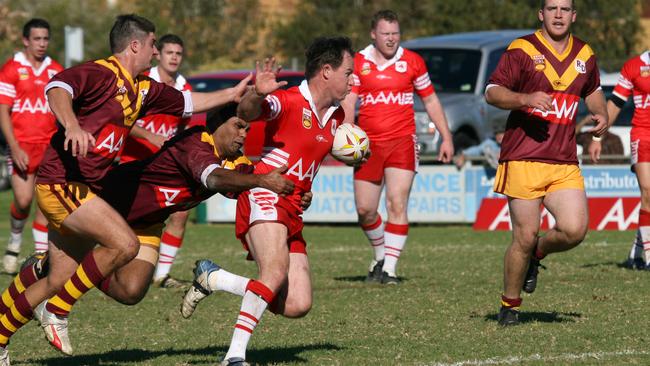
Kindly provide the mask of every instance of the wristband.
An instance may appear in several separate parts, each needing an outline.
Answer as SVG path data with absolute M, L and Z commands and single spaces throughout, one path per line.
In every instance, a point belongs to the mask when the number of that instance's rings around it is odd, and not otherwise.
M 602 137 L 592 136 L 592 141 L 599 142 L 602 140 Z

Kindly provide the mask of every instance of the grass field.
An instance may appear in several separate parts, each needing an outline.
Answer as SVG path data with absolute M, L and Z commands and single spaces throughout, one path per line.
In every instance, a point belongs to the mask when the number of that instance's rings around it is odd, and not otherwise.
M 370 256 L 370 250 L 360 230 L 349 226 L 308 226 L 305 230 L 313 273 L 314 307 L 304 319 L 290 320 L 266 313 L 256 331 L 248 350 L 248 360 L 254 364 L 277 365 L 584 365 L 650 365 L 649 335 L 646 331 L 650 316 L 646 308 L 649 273 L 622 269 L 617 264 L 627 255 L 633 232 L 591 232 L 581 246 L 571 252 L 547 257 L 536 294 L 524 297 L 522 325 L 505 329 L 496 325 L 501 282 L 502 258 L 510 233 L 473 232 L 468 226 L 429 226 L 413 227 L 398 271 L 405 281 L 399 286 L 366 285 L 363 280 Z M 28 324 L 13 337 L 10 349 L 13 365 L 216 365 L 227 349 L 241 299 L 227 294 L 216 294 L 203 301 L 191 320 L 181 319 L 178 310 L 183 291 L 153 288 L 141 304 L 130 307 L 121 305 L 94 290 L 82 299 L 75 308 L 70 319 L 74 356 L 66 357 L 50 349 L 36 324 Z M 231 271 L 250 276 L 255 274 L 254 263 L 244 261 L 244 253 L 233 235 L 233 225 L 191 225 L 172 272 L 175 276 L 189 280 L 194 261 L 207 256 Z M 8 192 L 0 194 L 0 237 L 3 245 L 8 233 Z M 26 233 L 23 255 L 31 249 L 31 233 Z M 0 285 L 5 288 L 11 279 L 9 275 L 0 275 Z

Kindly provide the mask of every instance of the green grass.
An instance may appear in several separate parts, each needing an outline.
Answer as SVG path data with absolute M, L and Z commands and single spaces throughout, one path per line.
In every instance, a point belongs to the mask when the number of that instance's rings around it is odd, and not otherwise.
M 590 232 L 582 245 L 573 251 L 547 257 L 536 294 L 524 297 L 522 325 L 506 329 L 498 327 L 495 321 L 502 281 L 502 259 L 510 233 L 473 232 L 468 226 L 429 226 L 413 227 L 398 270 L 405 280 L 400 286 L 366 285 L 363 281 L 370 257 L 370 250 L 360 230 L 350 226 L 308 226 L 305 231 L 313 274 L 314 306 L 307 318 L 290 320 L 267 313 L 256 330 L 248 350 L 248 360 L 256 364 L 377 365 L 434 365 L 438 364 L 481 365 L 509 364 L 514 365 L 587 365 L 650 364 L 647 327 L 650 317 L 646 308 L 649 273 L 622 269 L 616 264 L 625 258 L 634 234 L 630 232 Z M 121 305 L 94 290 L 80 301 L 71 315 L 71 335 L 76 356 L 66 357 L 50 349 L 36 324 L 28 324 L 13 337 L 10 347 L 13 365 L 215 365 L 227 349 L 240 302 L 239 298 L 226 294 L 216 294 L 203 301 L 192 319 L 184 320 L 177 314 L 183 291 L 152 288 L 142 303 L 130 307 Z M 234 237 L 232 225 L 190 225 L 183 248 L 172 271 L 175 276 L 190 280 L 193 261 L 206 256 L 235 273 L 251 276 L 257 271 L 254 264 L 244 260 L 244 253 Z M 0 237 L 8 236 L 8 192 L 0 193 Z M 23 255 L 30 249 L 31 233 L 26 233 Z M 6 287 L 11 278 L 0 274 L 0 286 Z

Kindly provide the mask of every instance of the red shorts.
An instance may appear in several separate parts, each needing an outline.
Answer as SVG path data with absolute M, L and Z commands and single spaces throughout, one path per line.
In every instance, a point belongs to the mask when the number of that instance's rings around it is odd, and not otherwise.
M 8 158 L 8 165 L 10 173 L 16 175 L 35 174 L 42 160 L 45 151 L 49 145 L 49 143 L 19 143 L 19 145 L 25 152 L 29 158 L 28 167 L 26 172 L 21 171 L 14 165 L 10 154 Z
M 251 226 L 261 223 L 268 222 L 274 222 L 282 224 L 287 227 L 287 243 L 290 253 L 301 253 L 306 254 L 306 243 L 302 235 L 302 230 L 304 226 L 300 213 L 286 198 L 278 196 L 277 194 L 262 188 L 256 188 L 239 195 L 237 204 L 235 225 L 236 233 L 236 237 L 240 240 L 247 251 L 249 250 L 245 237 Z M 249 253 L 249 259 L 252 259 Z
M 354 175 L 354 179 L 368 181 L 378 183 L 382 182 L 384 175 L 384 169 L 390 167 L 413 171 L 417 170 L 419 159 L 419 151 L 417 143 L 417 139 L 415 135 L 408 135 L 385 141 L 371 141 L 371 155 L 367 162 L 355 168 Z

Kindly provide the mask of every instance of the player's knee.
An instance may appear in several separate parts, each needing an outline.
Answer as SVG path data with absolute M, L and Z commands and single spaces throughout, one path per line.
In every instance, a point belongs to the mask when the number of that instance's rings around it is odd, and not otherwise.
M 283 315 L 289 318 L 300 318 L 306 316 L 309 312 L 311 310 L 312 304 L 311 298 L 301 298 L 299 299 L 294 299 L 286 303 Z
M 135 283 L 131 283 L 125 285 L 122 292 L 118 298 L 116 298 L 117 301 L 125 305 L 134 305 L 139 303 L 143 299 L 146 294 L 148 288 L 139 284 Z
M 531 251 L 537 242 L 538 231 L 534 230 L 518 230 L 513 237 L 513 245 L 518 248 L 527 253 Z
M 642 207 L 645 211 L 650 209 L 650 188 L 641 188 L 641 199 Z
M 20 212 L 20 213 L 29 214 L 31 207 L 32 197 L 15 197 L 15 206 L 16 210 Z
M 587 231 L 587 224 L 583 225 L 579 225 L 565 231 L 567 243 L 572 246 L 576 246 L 580 244 L 584 239 L 586 235 Z
M 372 221 L 372 222 L 376 221 L 377 216 L 378 214 L 376 209 L 368 207 L 365 207 L 361 205 L 358 205 L 356 209 L 359 219 L 362 223 L 368 221 Z
M 391 199 L 387 199 L 386 204 L 386 209 L 389 214 L 393 217 L 399 216 L 404 214 L 406 211 L 406 202 L 402 201 L 403 200 Z

